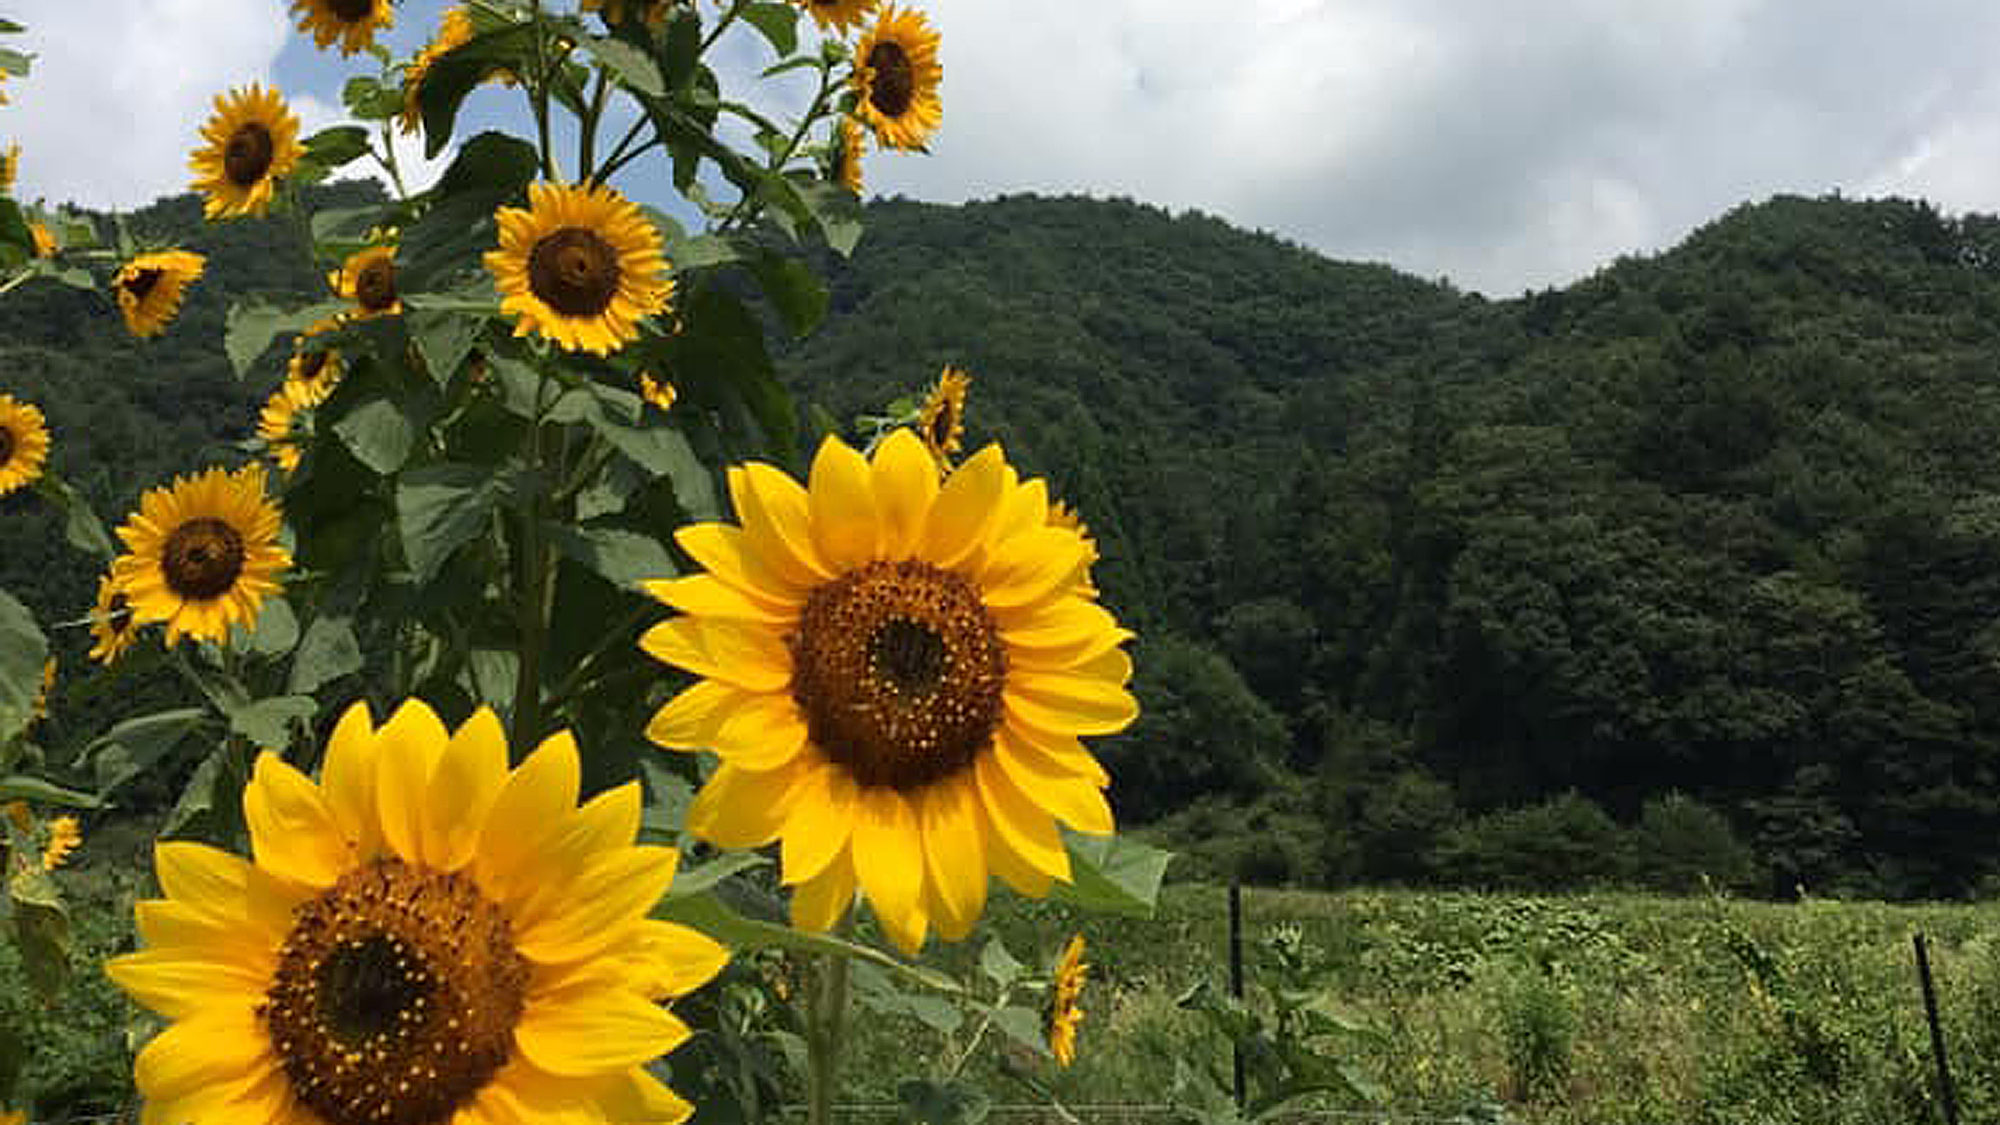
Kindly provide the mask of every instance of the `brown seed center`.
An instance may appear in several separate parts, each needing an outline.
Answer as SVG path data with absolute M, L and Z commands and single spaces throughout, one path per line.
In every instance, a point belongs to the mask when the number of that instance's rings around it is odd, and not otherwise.
M 161 552 L 161 565 L 166 585 L 184 599 L 202 601 L 216 599 L 232 588 L 244 568 L 245 546 L 240 533 L 228 523 L 215 518 L 200 518 L 181 523 L 169 536 Z
M 619 287 L 620 269 L 616 251 L 598 233 L 582 228 L 564 227 L 541 239 L 533 248 L 528 265 L 530 288 L 540 299 L 559 312 L 569 316 L 595 316 L 608 308 Z
M 911 60 L 901 45 L 893 42 L 876 43 L 869 53 L 865 63 L 874 73 L 869 85 L 869 100 L 880 112 L 891 118 L 901 117 L 908 109 L 913 98 L 915 76 Z
M 396 304 L 398 296 L 394 263 L 386 257 L 378 257 L 369 261 L 361 270 L 355 280 L 355 296 L 359 305 L 366 311 L 377 312 L 391 308 Z
M 965 769 L 988 747 L 999 723 L 1006 672 L 1005 650 L 991 617 L 966 579 L 917 560 L 872 563 L 818 588 L 808 598 L 796 632 L 787 638 L 793 658 L 792 694 L 805 715 L 811 739 L 864 786 L 886 786 L 909 793 Z
M 347 23 L 357 23 L 367 18 L 373 13 L 375 0 L 329 0 L 328 6 L 341 21 Z
M 330 1125 L 436 1125 L 451 1118 L 506 1064 L 523 1007 L 531 968 L 513 944 L 509 919 L 463 875 L 438 873 L 393 859 L 379 859 L 342 877 L 333 887 L 295 910 L 293 926 L 281 948 L 273 983 L 259 1009 L 295 1097 Z
M 158 268 L 146 268 L 138 271 L 123 281 L 124 289 L 138 300 L 143 301 L 164 275 L 164 271 Z
M 226 143 L 223 156 L 224 171 L 228 181 L 240 187 L 250 187 L 263 178 L 274 160 L 274 141 L 268 128 L 261 123 L 252 121 L 239 126 Z

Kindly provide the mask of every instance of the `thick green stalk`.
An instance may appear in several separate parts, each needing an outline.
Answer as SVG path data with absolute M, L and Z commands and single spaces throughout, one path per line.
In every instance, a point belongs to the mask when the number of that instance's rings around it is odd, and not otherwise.
M 833 1101 L 837 1089 L 839 1052 L 844 1036 L 844 1018 L 847 999 L 849 962 L 844 955 L 826 954 L 822 962 L 822 976 L 808 1006 L 808 1125 L 831 1125 Z

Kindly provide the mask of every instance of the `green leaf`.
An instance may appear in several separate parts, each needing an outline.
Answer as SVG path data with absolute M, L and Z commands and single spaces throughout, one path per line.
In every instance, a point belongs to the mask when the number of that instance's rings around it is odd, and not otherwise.
M 199 708 L 181 708 L 137 717 L 120 722 L 85 748 L 84 756 L 91 764 L 96 785 L 100 793 L 109 793 L 136 777 L 163 759 L 191 733 L 205 723 L 207 712 Z
M 395 491 L 398 527 L 405 555 L 420 585 L 429 583 L 452 553 L 484 531 L 489 524 L 493 512 L 523 484 L 524 474 L 517 470 L 497 473 L 489 466 L 445 462 L 413 470 L 400 476 Z
M 301 308 L 287 309 L 261 302 L 244 302 L 232 307 L 225 320 L 224 348 L 238 377 L 242 378 L 270 346 L 274 337 L 282 333 L 295 333 L 320 320 L 325 319 L 348 308 L 344 302 L 327 302 Z
M 797 195 L 817 225 L 828 246 L 843 257 L 851 256 L 863 233 L 862 204 L 856 196 L 839 185 L 819 180 L 796 185 Z
M 69 917 L 53 879 L 37 865 L 27 864 L 18 869 L 9 884 L 15 939 L 30 985 L 47 1001 L 60 993 L 68 977 L 71 946 Z
M 812 331 L 823 319 L 829 303 L 829 293 L 815 272 L 801 259 L 762 249 L 745 260 L 744 264 L 756 279 L 789 330 L 797 337 L 803 337 Z
M 1011 1005 L 993 1009 L 990 1014 L 992 1024 L 1017 1045 L 1044 1058 L 1051 1057 L 1046 1041 L 1046 1033 L 1040 1013 L 1026 1007 Z
M 23 775 L 14 775 L 0 778 L 0 802 L 19 800 L 81 808 L 97 808 L 100 802 L 92 795 L 64 787 L 36 778 Z
M 619 587 L 637 590 L 642 581 L 673 577 L 679 572 L 667 551 L 652 537 L 633 531 L 617 528 L 573 527 L 567 524 L 549 523 L 544 525 L 550 540 L 557 549 Z
M 79 550 L 107 559 L 115 557 L 117 550 L 105 528 L 88 502 L 57 474 L 47 471 L 35 482 L 38 493 L 64 514 L 64 532 L 66 540 Z
M 382 213 L 381 207 L 364 207 L 331 209 L 315 212 L 311 219 L 311 231 L 314 242 L 335 241 L 359 243 L 370 229 L 377 225 Z
M 998 986 L 1004 989 L 1020 979 L 1024 972 L 1024 967 L 1005 946 L 1003 941 L 996 935 L 990 939 L 981 951 L 980 962 L 981 970 Z
M 743 6 L 740 10 L 742 18 L 751 24 L 760 32 L 780 58 L 792 55 L 797 47 L 797 31 L 796 26 L 799 9 L 792 4 L 771 2 L 754 2 Z
M 679 870 L 667 894 L 668 898 L 685 897 L 706 892 L 725 879 L 740 872 L 767 865 L 771 860 L 756 852 L 738 851 L 726 853 L 696 868 Z
M 342 125 L 326 128 L 306 139 L 304 143 L 307 155 L 317 162 L 329 168 L 339 167 L 369 153 L 368 132 L 360 126 Z
M 591 36 L 588 42 L 588 49 L 622 84 L 640 93 L 654 98 L 666 95 L 666 84 L 658 68 L 644 52 L 624 41 L 606 36 Z
M 992 1099 L 983 1089 L 968 1081 L 957 1079 L 938 1080 L 915 1079 L 902 1082 L 897 1089 L 897 1096 L 905 1111 L 906 1119 L 926 1125 L 979 1125 L 986 1120 L 992 1106 Z
M 697 455 L 685 436 L 674 426 L 659 424 L 636 424 L 629 420 L 639 417 L 639 400 L 633 393 L 592 382 L 583 387 L 583 398 L 571 400 L 579 419 L 594 429 L 625 457 L 655 476 L 672 480 L 676 500 L 693 519 L 716 518 L 721 512 L 713 474 Z
M 426 158 L 434 158 L 449 142 L 454 128 L 456 115 L 466 95 L 487 77 L 503 71 L 519 74 L 528 73 L 527 61 L 533 58 L 537 29 L 529 24 L 518 24 L 475 35 L 472 39 L 434 59 L 425 73 L 417 94 L 426 142 Z
M 1123 837 L 1097 837 L 1065 832 L 1072 870 L 1072 883 L 1056 883 L 1051 897 L 1088 909 L 1150 919 L 1156 906 L 1160 884 L 1172 854 Z
M 48 652 L 48 641 L 26 607 L 4 590 L 0 588 L 0 748 L 25 730 L 32 716 L 34 703 L 39 693 Z
M 264 656 L 278 656 L 289 652 L 299 639 L 299 625 L 289 603 L 283 596 L 268 598 L 260 607 L 248 639 L 249 651 Z
M 460 365 L 471 351 L 482 327 L 480 319 L 455 311 L 417 307 L 413 303 L 406 317 L 412 338 L 432 379 L 441 388 L 447 386 Z M 490 311 L 497 312 L 497 303 L 488 307 Z
M 430 204 L 423 216 L 404 231 L 399 247 L 399 288 L 418 295 L 427 289 L 454 285 L 463 271 L 498 241 L 493 216 L 497 206 L 521 198 L 527 185 L 539 174 L 539 158 L 533 146 L 508 135 L 488 130 L 468 139 L 429 194 Z
M 739 260 L 741 254 L 736 244 L 731 239 L 709 234 L 702 234 L 671 241 L 665 246 L 665 252 L 676 271 L 681 271 L 725 264 Z
M 965 991 L 956 980 L 930 969 L 905 963 L 885 952 L 824 934 L 817 934 L 743 917 L 721 902 L 712 891 L 682 896 L 667 896 L 653 912 L 655 916 L 689 925 L 735 949 L 778 948 L 846 957 L 875 964 L 915 984 L 955 995 Z
M 861 962 L 853 966 L 851 981 L 855 1000 L 877 1013 L 908 1016 L 946 1035 L 954 1034 L 963 1023 L 963 1014 L 952 1000 L 927 992 L 909 992 L 897 986 L 893 979 L 876 965 Z
M 403 109 L 403 95 L 396 87 L 386 87 L 372 77 L 358 76 L 348 79 L 343 88 L 343 102 L 352 116 L 365 120 L 377 121 L 386 120 L 401 113 Z
M 350 620 L 346 617 L 321 615 L 307 627 L 294 659 L 287 689 L 293 695 L 309 695 L 331 680 L 363 670 L 363 657 Z
M 311 722 L 318 710 L 317 701 L 310 696 L 288 695 L 261 699 L 230 710 L 227 716 L 232 730 L 245 738 L 258 749 L 281 752 L 291 744 L 293 726 L 309 729 Z
M 201 833 L 219 839 L 238 823 L 242 780 L 232 763 L 235 751 L 225 742 L 216 747 L 196 768 L 159 832 L 159 838 L 166 839 Z
M 376 396 L 353 406 L 333 424 L 332 428 L 358 460 L 374 472 L 386 476 L 396 473 L 407 461 L 417 439 L 417 427 L 401 404 L 385 396 Z

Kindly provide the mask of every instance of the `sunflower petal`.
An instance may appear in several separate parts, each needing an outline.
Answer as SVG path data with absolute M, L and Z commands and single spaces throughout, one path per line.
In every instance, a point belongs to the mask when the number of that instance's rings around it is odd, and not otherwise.
M 565 730 L 548 738 L 508 777 L 491 807 L 473 863 L 476 883 L 491 897 L 502 902 L 512 901 L 524 868 L 530 867 L 539 852 L 575 808 L 580 780 L 580 761 L 573 736 Z
M 625 937 L 663 895 L 674 876 L 676 854 L 672 848 L 640 846 L 599 853 L 579 873 L 550 872 L 556 879 L 568 875 L 561 894 L 549 897 L 544 908 L 515 917 L 516 947 L 524 958 L 546 964 L 562 964 L 594 956 Z
M 465 866 L 474 856 L 487 816 L 509 776 L 507 736 L 497 716 L 490 708 L 481 707 L 453 734 L 429 780 L 426 799 L 426 822 L 423 840 L 425 863 L 442 872 L 454 872 Z
M 808 492 L 785 473 L 767 464 L 752 462 L 731 473 L 730 486 L 732 497 L 750 551 L 763 558 L 786 579 L 801 588 L 818 585 L 836 576 L 819 558 L 812 542 Z
M 1070 580 L 1089 563 L 1089 555 L 1077 533 L 1063 528 L 1040 527 L 996 544 L 987 557 L 980 575 L 982 599 L 996 614 L 1039 604 L 1070 588 Z
M 709 573 L 750 599 L 766 603 L 771 610 L 781 612 L 802 603 L 807 586 L 785 580 L 765 556 L 758 554 L 741 529 L 730 525 L 710 522 L 684 526 L 675 533 L 675 542 Z
M 881 555 L 887 558 L 900 558 L 910 555 L 925 532 L 931 508 L 939 493 L 937 464 L 916 434 L 906 428 L 899 428 L 889 435 L 875 453 L 871 468 L 873 489 L 881 520 Z
M 924 856 L 916 818 L 907 800 L 897 790 L 886 787 L 862 789 L 856 807 L 852 845 L 854 868 L 876 917 L 891 931 L 907 954 L 921 944 L 925 923 L 922 899 L 924 880 Z M 903 939 L 916 936 L 916 946 L 907 944 Z
M 252 777 L 243 794 L 244 814 L 258 865 L 275 874 L 315 888 L 330 888 L 350 865 L 347 843 L 319 787 L 276 755 L 265 751 L 257 757 Z
M 996 761 L 992 753 L 980 755 L 975 762 L 976 786 L 995 833 L 1011 852 L 1036 871 L 1065 882 L 1071 878 L 1068 855 L 1051 815 L 1022 793 Z
M 790 903 L 790 916 L 794 927 L 803 931 L 821 933 L 830 931 L 852 905 L 856 894 L 857 884 L 849 850 L 844 847 L 820 875 L 796 887 Z
M 978 799 L 968 779 L 955 778 L 924 789 L 916 802 L 929 882 L 931 912 L 945 941 L 963 940 L 982 913 L 986 897 L 988 874 L 980 828 L 975 808 Z
M 930 509 L 930 515 L 916 551 L 917 556 L 941 568 L 955 567 L 983 541 L 999 511 L 999 505 L 1007 485 L 1004 455 L 999 445 L 989 445 L 950 473 Z
M 1105 735 L 1122 731 L 1138 716 L 1137 700 L 1125 689 L 1109 681 L 1065 674 L 1040 674 L 1017 670 L 1010 673 L 1003 697 L 1005 713 L 1041 730 L 1080 735 Z
M 531 1064 L 556 1076 L 586 1076 L 619 1071 L 642 1064 L 674 1049 L 691 1035 L 687 1025 L 661 1007 L 630 992 L 598 988 L 578 988 L 565 995 L 546 997 L 526 1009 L 514 1030 L 515 1043 Z
M 354 844 L 362 857 L 372 855 L 381 842 L 375 795 L 375 734 L 370 711 L 365 701 L 357 701 L 346 710 L 336 724 L 328 741 L 321 782 L 329 808 L 347 840 Z
M 784 827 L 781 854 L 783 883 L 800 884 L 817 878 L 847 847 L 853 831 L 859 792 L 846 768 L 828 762 L 807 768 Z
M 780 768 L 800 755 L 807 745 L 808 731 L 797 704 L 789 694 L 781 693 L 744 694 L 726 713 L 709 746 L 724 760 L 748 770 L 765 771 Z
M 606 1120 L 621 1125 L 678 1125 L 692 1115 L 694 1107 L 641 1067 L 634 1067 L 615 1076 L 606 1076 L 597 1082 L 597 1104 Z
M 1036 869 L 1011 846 L 995 825 L 982 800 L 976 807 L 988 867 L 993 874 L 1022 896 L 1037 899 L 1045 898 L 1050 892 L 1053 881 L 1052 876 Z
M 712 980 L 730 960 L 731 952 L 726 946 L 691 928 L 669 922 L 650 919 L 641 923 L 640 933 L 633 943 L 636 950 L 633 958 L 642 962 L 651 987 L 661 996 L 676 997 L 691 992 Z
M 836 437 L 828 437 L 822 444 L 810 469 L 808 496 L 813 542 L 822 561 L 837 571 L 851 570 L 875 559 L 880 549 L 879 518 L 870 465 L 861 455 Z
M 105 974 L 142 1005 L 171 1020 L 186 1020 L 208 1010 L 241 1008 L 247 1010 L 259 1002 L 270 985 L 269 974 L 256 972 L 252 967 L 226 961 L 183 947 L 172 947 L 117 956 L 105 961 Z
M 682 616 L 653 625 L 641 638 L 640 646 L 653 657 L 699 676 L 705 676 L 755 692 L 785 691 L 791 680 L 791 657 L 777 631 L 745 623 L 718 619 Z
M 1115 830 L 1112 813 L 1099 787 L 1087 778 L 1060 770 L 1048 770 L 1032 750 L 1024 752 L 1018 738 L 1004 728 L 998 735 L 991 755 L 1024 795 L 1063 822 L 1082 832 L 1095 835 L 1109 835 Z
M 802 756 L 773 771 L 752 771 L 724 762 L 705 783 L 688 809 L 684 826 L 698 837 L 723 848 L 756 848 L 779 838 L 804 772 Z
M 434 768 L 450 739 L 450 734 L 428 705 L 413 698 L 400 706 L 377 733 L 377 799 L 384 840 L 399 857 L 409 862 L 423 862 L 422 838 L 425 819 L 425 799 Z
M 171 1103 L 205 1091 L 242 1091 L 270 1070 L 272 1059 L 262 1024 L 248 1005 L 212 1009 L 173 1023 L 147 1043 L 134 1060 L 134 1081 L 144 1099 Z
M 712 745 L 715 733 L 734 705 L 751 694 L 717 680 L 701 679 L 656 711 L 646 729 L 647 738 L 666 749 L 694 751 L 707 749 Z
M 711 574 L 698 574 L 672 579 L 648 580 L 642 584 L 644 591 L 664 604 L 683 612 L 707 617 L 754 622 L 761 625 L 782 626 L 791 624 L 797 617 L 796 609 L 779 608 L 749 596 Z

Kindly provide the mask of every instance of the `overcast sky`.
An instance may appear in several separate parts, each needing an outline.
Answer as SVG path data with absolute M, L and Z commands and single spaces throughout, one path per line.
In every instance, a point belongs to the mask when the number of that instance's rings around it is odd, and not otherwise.
M 930 0 L 922 5 L 943 33 L 945 123 L 929 156 L 870 155 L 868 190 L 946 202 L 1024 191 L 1126 196 L 1277 233 L 1337 258 L 1373 260 L 1498 296 L 1577 279 L 1622 254 L 1660 250 L 1736 203 L 1777 193 L 1921 196 L 1952 212 L 2000 210 L 2000 5 L 1988 0 L 1504 0 Z M 338 121 L 339 84 L 362 65 L 318 52 L 289 25 L 286 0 L 13 0 L 7 14 L 30 28 L 12 44 L 39 55 L 33 77 L 11 84 L 0 132 L 23 145 L 18 195 L 107 207 L 134 207 L 187 187 L 186 159 L 214 93 L 254 79 L 278 83 L 313 128 Z M 404 53 L 430 35 L 442 0 L 404 0 L 390 47 Z M 480 119 L 501 121 L 511 108 L 499 90 L 481 93 Z M 625 185 L 655 203 L 657 164 Z M 761 44 L 748 34 L 731 57 L 761 64 Z

